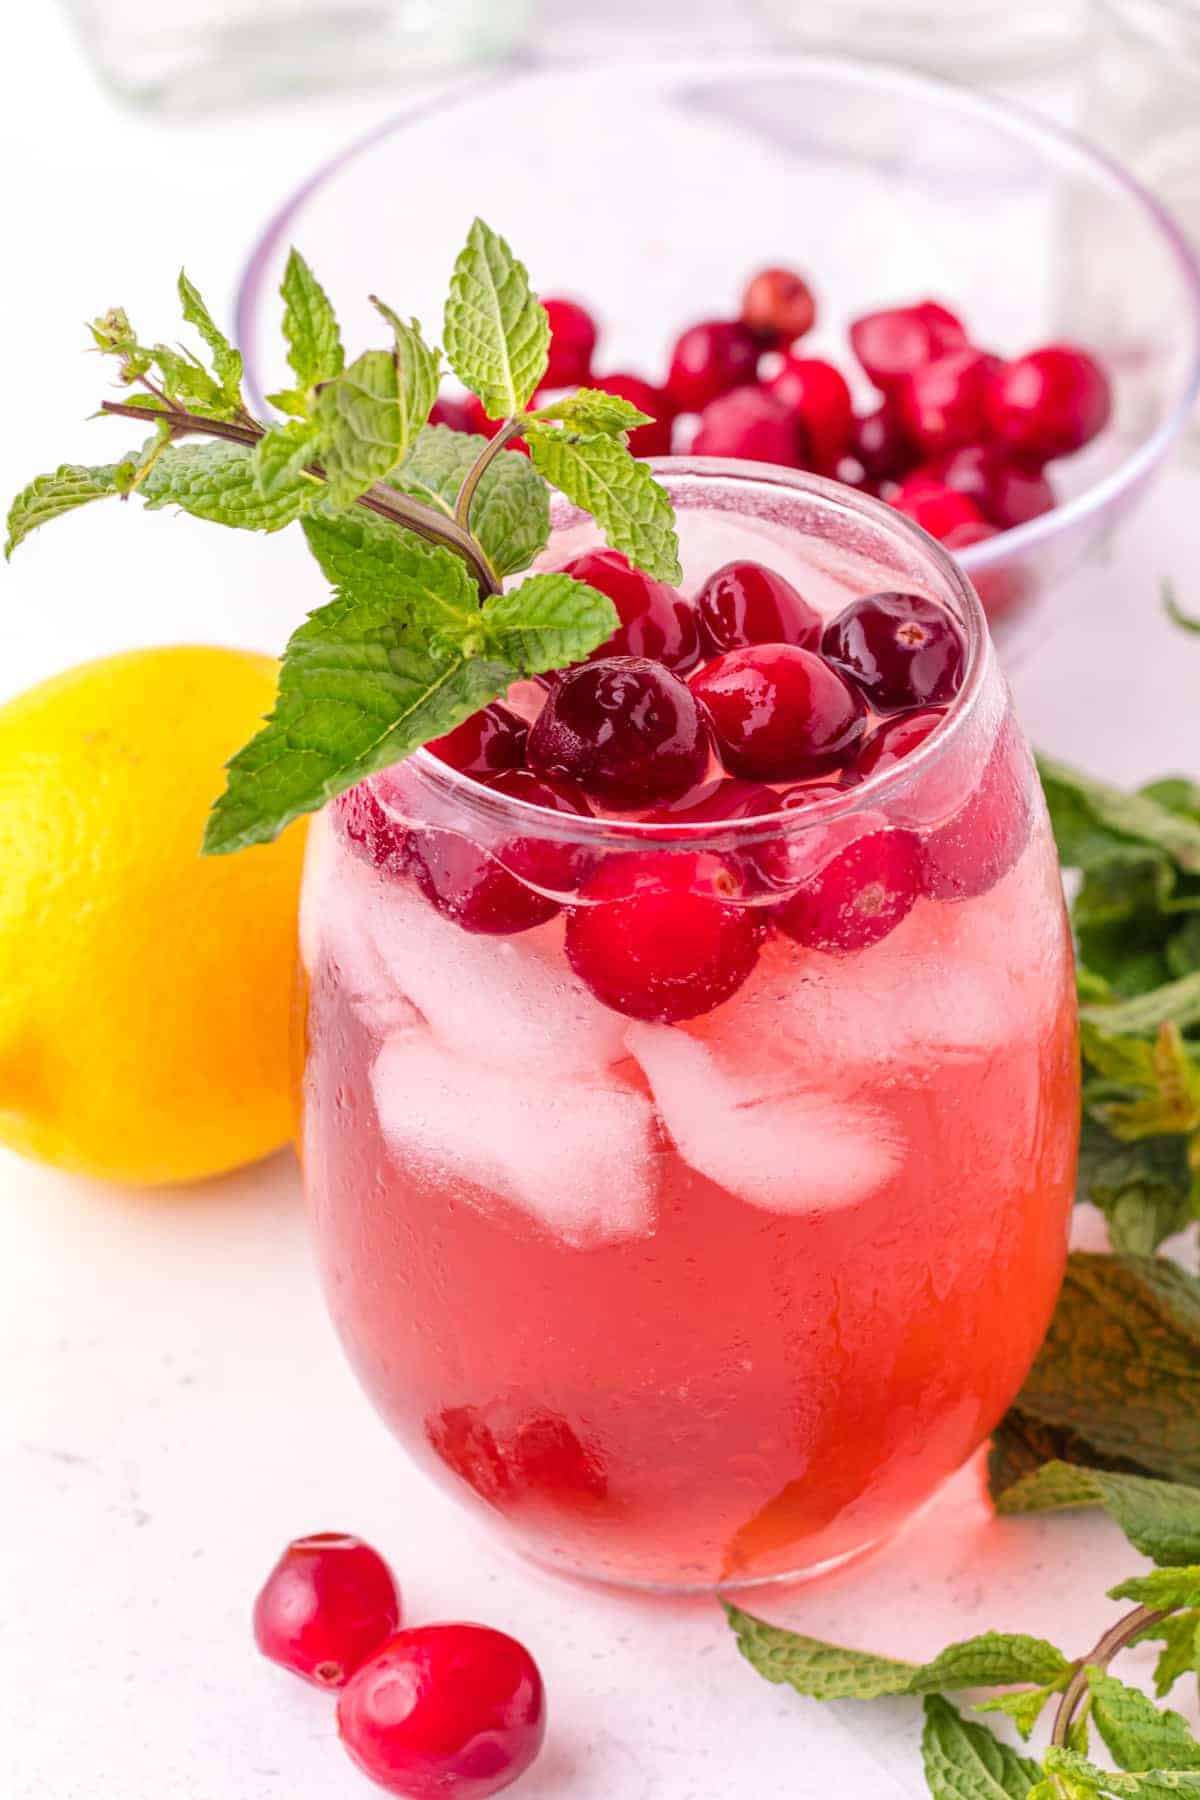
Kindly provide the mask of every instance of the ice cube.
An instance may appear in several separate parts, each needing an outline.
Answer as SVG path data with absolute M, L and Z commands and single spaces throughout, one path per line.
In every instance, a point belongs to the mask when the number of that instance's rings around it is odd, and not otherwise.
M 491 1212 L 496 1194 L 523 1210 L 543 1228 L 573 1248 L 586 1249 L 648 1235 L 655 1225 L 657 1185 L 654 1112 L 646 1096 L 616 1079 L 563 1074 L 531 1080 L 528 1068 L 514 1063 L 508 1070 L 471 1063 L 424 1031 L 397 1034 L 383 1045 L 372 1070 L 371 1081 L 378 1116 L 390 1153 L 402 1164 L 417 1164 L 428 1178 L 458 1184 L 471 1204 Z
M 371 931 L 379 953 L 393 981 L 425 1017 L 442 1046 L 462 1057 L 515 1070 L 563 1073 L 602 1070 L 623 1057 L 624 1019 L 601 1005 L 573 975 L 563 953 L 561 919 L 533 931 L 505 937 L 471 934 L 438 913 L 413 885 L 392 884 L 371 914 Z
M 380 1037 L 419 1025 L 421 1016 L 409 998 L 401 992 L 384 963 L 368 925 L 380 880 L 341 844 L 323 817 L 311 826 L 300 905 L 300 954 L 311 983 L 322 979 L 333 985 L 367 1027 Z
M 867 1199 L 899 1169 L 905 1142 L 897 1122 L 884 1110 L 856 1100 L 842 1100 L 805 1083 L 803 1074 L 784 1052 L 758 1043 L 749 1062 L 744 1051 L 724 1055 L 688 1031 L 676 1027 L 636 1024 L 626 1030 L 627 1044 L 647 1076 L 660 1114 L 681 1155 L 695 1169 L 753 1206 L 791 1214 L 834 1210 Z

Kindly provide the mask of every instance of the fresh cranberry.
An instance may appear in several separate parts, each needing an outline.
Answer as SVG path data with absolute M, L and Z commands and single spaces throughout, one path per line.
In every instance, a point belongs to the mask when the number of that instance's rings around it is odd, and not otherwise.
M 621 621 L 617 630 L 586 660 L 596 661 L 616 656 L 631 656 L 658 661 L 674 672 L 689 672 L 701 658 L 696 610 L 676 589 L 645 574 L 618 551 L 603 549 L 585 552 L 565 566 L 565 572 L 611 598 Z
M 493 702 L 471 716 L 452 731 L 430 742 L 427 747 L 439 759 L 465 774 L 479 778 L 522 766 L 524 760 L 528 727 L 526 721 L 501 702 Z
M 527 1494 L 566 1501 L 604 1499 L 608 1489 L 607 1475 L 594 1450 L 583 1442 L 567 1420 L 554 1413 L 540 1412 L 524 1419 L 513 1435 L 510 1453 L 512 1469 L 519 1488 Z
M 710 655 L 759 643 L 787 643 L 807 648 L 815 646 L 821 631 L 821 616 L 787 579 L 757 562 L 736 559 L 720 568 L 706 580 L 697 597 L 696 606 L 703 646 Z
M 597 328 L 590 314 L 576 302 L 562 298 L 549 298 L 542 302 L 550 322 L 550 342 L 548 366 L 541 385 L 547 388 L 575 387 L 588 383 L 597 334 Z
M 860 696 L 818 654 L 787 644 L 767 644 L 731 651 L 717 658 L 692 678 L 692 691 L 711 717 L 721 759 L 730 773 L 756 780 L 795 780 L 829 771 L 848 761 L 865 728 L 866 712 Z
M 868 480 L 875 483 L 901 480 L 916 464 L 918 453 L 905 434 L 895 406 L 885 401 L 875 412 L 855 418 L 849 452 L 858 462 Z
M 901 592 L 883 592 L 858 598 L 841 610 L 825 627 L 821 646 L 823 655 L 857 685 L 876 712 L 889 713 L 942 704 L 950 700 L 962 684 L 966 650 L 959 627 L 944 608 L 923 596 Z
M 975 501 L 940 482 L 923 475 L 911 475 L 889 497 L 889 504 L 913 520 L 932 536 L 942 541 L 962 525 L 984 522 L 982 514 Z
M 415 1800 L 483 1800 L 513 1783 L 534 1762 L 545 1732 L 545 1702 L 540 1670 L 524 1647 L 505 1634 L 477 1624 L 446 1623 L 399 1631 L 355 1676 L 338 1699 L 338 1731 L 347 1751 L 364 1773 L 389 1792 Z
M 425 1435 L 432 1449 L 442 1462 L 488 1504 L 499 1507 L 511 1498 L 511 1474 L 494 1435 L 481 1410 L 473 1404 L 446 1408 L 425 1418 L 424 1425 Z
M 848 954 L 864 949 L 886 937 L 909 913 L 922 891 L 922 856 L 920 839 L 915 832 L 887 827 L 861 835 L 836 854 L 788 900 L 774 909 L 773 918 L 778 927 L 805 947 L 833 954 Z
M 322 1688 L 339 1688 L 388 1638 L 400 1624 L 400 1598 L 393 1575 L 378 1553 L 357 1537 L 326 1532 L 295 1540 L 287 1546 L 257 1597 L 252 1617 L 256 1645 L 265 1656 Z
M 803 336 L 813 327 L 816 315 L 816 304 L 810 288 L 800 275 L 783 267 L 769 267 L 758 272 L 747 285 L 743 295 L 741 310 L 741 322 L 766 346 L 790 342 Z
M 488 416 L 480 399 L 472 394 L 467 394 L 462 404 L 468 421 L 464 429 L 490 439 L 496 435 L 504 423 L 504 419 L 493 419 Z M 523 437 L 519 436 L 509 442 L 506 449 L 528 455 L 528 447 Z M 525 410 L 533 410 L 540 402 L 540 395 L 535 394 Z
M 895 397 L 904 432 L 927 456 L 948 451 L 979 437 L 983 428 L 985 405 L 990 382 L 999 360 L 983 352 L 968 348 L 952 351 L 909 372 L 897 385 Z
M 407 871 L 409 834 L 406 827 L 389 817 L 367 784 L 363 782 L 336 797 L 331 806 L 331 816 L 335 830 L 353 849 L 360 858 L 390 877 L 399 878 Z
M 441 425 L 462 433 L 473 433 L 477 429 L 472 412 L 466 400 L 461 400 L 439 396 L 432 409 L 429 419 L 430 425 Z
M 1014 720 L 1010 716 L 1001 728 L 983 774 L 957 812 L 946 823 L 926 835 L 923 842 L 923 876 L 925 891 L 935 899 L 953 901 L 971 899 L 986 892 L 1016 863 L 1028 839 L 1031 821 L 1030 776 L 1027 753 Z
M 850 325 L 849 337 L 856 357 L 875 386 L 887 394 L 910 372 L 968 344 L 966 332 L 958 319 L 938 302 L 926 301 L 910 306 L 888 309 L 860 317 Z
M 1086 351 L 1070 345 L 1052 345 L 1032 352 L 1000 367 L 992 376 L 987 397 L 986 418 L 992 432 L 1019 453 L 1043 461 L 1074 453 L 1093 439 L 1108 423 L 1112 408 L 1111 385 L 1102 367 Z
M 592 387 L 624 399 L 650 417 L 651 423 L 635 427 L 628 435 L 628 446 L 634 456 L 644 458 L 670 454 L 674 409 L 669 393 L 632 374 L 619 372 L 599 377 L 593 376 L 590 383 Z
M 779 809 L 783 802 L 775 789 L 763 783 L 748 781 L 735 777 L 721 776 L 707 782 L 676 800 L 653 810 L 645 815 L 645 822 L 670 824 L 721 823 L 769 814 Z
M 782 811 L 801 810 L 831 798 L 843 798 L 848 787 L 856 784 L 857 779 L 852 768 L 843 771 L 837 780 L 813 781 L 793 785 L 777 795 L 777 806 Z
M 826 360 L 788 356 L 767 384 L 767 390 L 783 403 L 799 422 L 813 468 L 823 472 L 832 473 L 840 458 L 849 451 L 854 435 L 854 418 L 850 391 L 840 371 Z
M 998 527 L 981 519 L 965 521 L 953 527 L 941 541 L 947 549 L 956 550 L 968 548 L 978 543 L 988 541 L 1002 535 Z
M 797 418 L 773 395 L 763 388 L 741 388 L 712 401 L 703 411 L 691 448 L 695 455 L 734 458 L 772 463 L 790 467 L 803 465 L 808 455 L 807 441 Z
M 937 729 L 945 715 L 945 709 L 939 707 L 918 710 L 883 721 L 870 732 L 864 741 L 854 767 L 856 778 L 861 780 L 894 767 L 903 760 Z
M 498 847 L 493 854 L 459 832 L 426 826 L 411 833 L 408 858 L 415 881 L 431 904 L 467 932 L 508 936 L 542 925 L 559 910 L 559 902 L 526 883 L 564 892 L 574 888 L 587 870 L 586 852 L 566 841 L 518 836 Z M 549 810 L 580 816 L 591 816 L 586 798 L 574 784 L 558 775 L 511 769 L 493 777 L 487 785 L 494 790 Z
M 700 323 L 688 329 L 679 337 L 672 351 L 667 387 L 675 410 L 683 412 L 700 412 L 713 400 L 734 388 L 754 381 L 760 347 L 752 332 L 738 321 L 715 320 Z
M 754 909 L 733 903 L 745 886 L 737 865 L 718 855 L 674 851 L 620 854 L 606 859 L 582 892 L 583 904 L 568 913 L 565 948 L 569 964 L 599 1000 L 614 1010 L 639 1019 L 670 1023 L 704 1014 L 728 998 L 743 984 L 757 960 L 764 925 Z
M 567 774 L 604 805 L 625 811 L 676 797 L 698 783 L 708 763 L 709 743 L 704 719 L 688 686 L 659 663 L 635 657 L 611 657 L 568 670 L 554 685 L 529 735 L 528 755 L 534 769 Z
M 914 479 L 929 478 L 973 499 L 987 521 L 1000 529 L 1015 527 L 1054 508 L 1054 492 L 1041 467 L 1016 457 L 1004 446 L 994 444 L 969 444 L 958 448 L 917 469 Z

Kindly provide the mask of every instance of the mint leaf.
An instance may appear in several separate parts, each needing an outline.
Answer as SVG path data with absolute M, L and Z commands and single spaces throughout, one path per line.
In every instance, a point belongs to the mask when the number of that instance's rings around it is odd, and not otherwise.
M 966 1720 L 942 1697 L 934 1695 L 924 1700 L 925 1722 L 921 1745 L 924 1769 L 932 1800 L 1025 1800 L 1042 1775 L 1039 1766 L 999 1741 L 986 1726 Z
M 415 318 L 407 323 L 382 301 L 373 296 L 373 304 L 392 327 L 399 378 L 400 402 L 405 414 L 403 437 L 406 448 L 415 442 L 417 435 L 426 423 L 437 397 L 440 379 L 440 354 L 425 343 Z
M 1061 1462 L 1048 1462 L 1004 1491 L 995 1502 L 1000 1514 L 1016 1514 L 1102 1504 L 1135 1548 L 1155 1562 L 1166 1565 L 1187 1565 L 1200 1559 L 1200 1489 L 1175 1483 L 1080 1467 Z
M 531 417 L 536 421 L 558 421 L 575 431 L 586 434 L 603 433 L 620 436 L 641 425 L 653 422 L 651 416 L 644 413 L 622 397 L 598 389 L 580 389 L 575 392 L 538 409 Z
M 131 457 L 123 463 L 88 467 L 77 465 L 62 465 L 55 472 L 37 477 L 14 498 L 7 516 L 6 561 L 14 550 L 32 532 L 46 523 L 91 502 L 120 492 L 121 471 L 136 466 Z
M 975 1705 L 976 1712 L 1000 1712 L 1011 1718 L 1022 1738 L 1028 1741 L 1046 1705 L 1051 1699 L 1062 1693 L 1070 1678 L 1069 1670 L 1064 1676 L 1053 1682 L 996 1696 Z
M 1172 583 L 1164 581 L 1162 585 L 1162 598 L 1164 610 L 1171 621 L 1180 628 L 1193 634 L 1200 633 L 1200 619 L 1185 612 L 1179 604 Z
M 1066 1777 L 1081 1785 L 1067 1792 L 1108 1796 L 1115 1800 L 1200 1800 L 1200 1772 L 1157 1770 L 1140 1773 L 1112 1773 L 1097 1766 L 1075 1751 L 1051 1746 L 1045 1754 L 1044 1767 L 1050 1775 Z
M 1187 1140 L 1179 1135 L 1122 1142 L 1085 1111 L 1080 1145 L 1078 1198 L 1090 1200 L 1104 1212 L 1113 1251 L 1135 1255 L 1151 1255 L 1165 1239 L 1180 1231 L 1196 1217 L 1192 1191 L 1193 1182 L 1187 1156 Z
M 1118 1140 L 1129 1141 L 1172 1134 L 1190 1135 L 1200 1129 L 1200 1064 L 1193 1059 L 1178 1027 L 1172 1020 L 1162 1024 L 1152 1044 L 1130 1036 L 1115 1036 L 1102 1030 L 1090 1018 L 1081 1021 L 1081 1043 L 1086 1060 L 1110 1081 L 1120 1083 L 1126 1091 L 1113 1094 L 1090 1083 L 1085 1089 L 1085 1101 L 1091 1114 Z
M 503 419 L 520 413 L 541 382 L 548 363 L 550 321 L 530 287 L 526 269 L 513 256 L 506 242 L 476 217 L 455 266 L 445 312 L 444 345 L 450 365 L 462 383 L 481 400 L 488 418 Z
M 1130 794 L 1045 757 L 1037 758 L 1061 859 L 1067 866 L 1085 868 L 1128 843 L 1153 847 L 1164 852 L 1186 872 L 1200 875 L 1200 824 L 1141 794 Z
M 1132 998 L 1110 1004 L 1098 1004 L 1086 1007 L 1083 1014 L 1088 1023 L 1110 1035 L 1154 1035 L 1164 1023 L 1172 1023 L 1185 1031 L 1200 1024 L 1200 973 L 1191 973 L 1177 980 L 1157 986 Z
M 1200 1770 L 1200 1745 L 1181 1715 L 1171 1710 L 1160 1710 L 1145 1695 L 1092 1665 L 1086 1670 L 1091 1698 L 1091 1716 L 1101 1737 L 1119 1768 L 1133 1773 L 1151 1770 Z
M 544 547 L 550 532 L 549 494 L 545 483 L 526 456 L 505 450 L 489 463 L 475 492 L 470 509 L 470 526 L 498 577 L 526 569 Z M 464 477 L 477 460 L 483 446 L 479 437 L 457 432 L 446 426 L 424 426 L 402 462 L 387 476 L 387 484 L 440 509 L 451 519 Z
M 419 626 L 434 639 L 452 648 L 482 646 L 484 633 L 477 591 L 465 563 L 453 553 L 364 515 L 330 520 L 317 515 L 305 521 L 306 536 L 319 563 L 342 597 L 352 598 L 370 606 L 403 607 L 397 614 L 409 626 Z
M 846 1698 L 869 1699 L 888 1695 L 929 1693 L 952 1689 L 1033 1681 L 1044 1683 L 1070 1676 L 1071 1666 L 1059 1650 L 1045 1641 L 1020 1634 L 989 1633 L 949 1646 L 930 1662 L 919 1665 L 854 1650 L 777 1627 L 726 1602 L 725 1610 L 743 1656 L 769 1681 L 788 1684 L 801 1694 L 821 1700 Z
M 611 545 L 654 578 L 675 583 L 682 579 L 673 511 L 665 490 L 656 482 L 647 465 L 636 460 L 620 440 L 604 435 L 579 436 L 559 426 L 534 425 L 525 433 L 535 467 L 574 504 L 591 514 Z
M 323 289 L 297 249 L 291 248 L 280 289 L 284 303 L 283 332 L 288 345 L 288 360 L 297 380 L 298 389 L 305 394 L 318 383 L 332 379 L 343 371 L 344 355 L 336 315 Z
M 313 411 L 322 431 L 322 463 L 327 477 L 330 502 L 335 506 L 346 506 L 392 470 L 408 448 L 413 432 L 409 375 L 395 354 L 385 351 L 365 351 L 342 374 L 318 387 Z
M 1178 1679 L 1187 1674 L 1195 1675 L 1200 1668 L 1200 1610 L 1189 1609 L 1166 1616 L 1141 1632 L 1134 1642 L 1161 1641 L 1165 1645 L 1157 1660 L 1154 1676 L 1156 1694 L 1161 1698 L 1168 1694 Z
M 166 449 L 146 475 L 138 490 L 151 510 L 174 504 L 193 516 L 240 529 L 275 532 L 303 515 L 323 495 L 321 485 L 298 477 L 290 482 L 280 481 L 271 493 L 265 493 L 258 479 L 253 452 L 248 447 L 219 440 L 179 442 Z
M 229 419 L 236 409 L 225 396 L 220 385 L 190 351 L 158 344 L 153 347 L 151 354 L 167 398 L 173 404 L 201 417 L 223 420 Z
M 224 400 L 234 413 L 240 407 L 243 366 L 241 354 L 215 324 L 198 291 L 182 269 L 178 278 L 178 290 L 185 319 L 196 328 L 210 352 L 214 374 Z
M 1132 1578 L 1108 1590 L 1110 1599 L 1127 1598 L 1156 1610 L 1175 1611 L 1179 1609 L 1200 1607 L 1200 1566 L 1184 1566 L 1158 1569 L 1145 1576 Z
M 1125 1459 L 1175 1481 L 1200 1482 L 1200 1282 L 1164 1259 L 1076 1253 L 1070 1257 L 1061 1295 L 1046 1339 L 1015 1405 L 1019 1413 L 1055 1430 L 1076 1434 L 1105 1458 Z
M 609 597 L 564 572 L 531 575 L 514 590 L 489 598 L 480 615 L 488 651 L 525 676 L 561 668 L 583 659 L 607 640 L 621 623 Z
M 467 572 L 454 554 L 396 533 L 396 545 L 421 571 L 412 586 L 395 585 L 387 597 L 370 592 L 343 592 L 312 615 L 289 640 L 281 671 L 278 701 L 265 727 L 228 765 L 228 786 L 210 815 L 204 845 L 208 853 L 226 853 L 274 838 L 294 817 L 313 810 L 349 786 L 449 730 L 508 688 L 513 672 L 497 661 L 448 648 L 427 627 L 430 613 L 453 614 Z
M 312 420 L 290 419 L 286 425 L 269 431 L 259 441 L 251 454 L 255 475 L 264 496 L 271 496 L 294 485 L 300 473 L 318 454 L 321 434 L 318 424 Z

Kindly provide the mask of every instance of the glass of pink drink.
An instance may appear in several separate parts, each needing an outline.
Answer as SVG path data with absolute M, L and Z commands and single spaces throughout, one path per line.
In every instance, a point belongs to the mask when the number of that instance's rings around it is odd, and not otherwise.
M 323 1279 L 339 1333 L 368 1394 L 412 1456 L 529 1555 L 564 1572 L 668 1588 L 701 1588 L 817 1572 L 892 1533 L 979 1446 L 1018 1390 L 1049 1321 L 1064 1265 L 1079 1113 L 1074 983 L 1057 863 L 1036 780 L 969 583 L 935 544 L 886 507 L 818 479 L 750 465 L 663 460 L 656 466 L 677 508 L 687 597 L 731 559 L 749 558 L 783 576 L 829 618 L 857 596 L 895 589 L 935 601 L 957 622 L 964 648 L 962 684 L 922 743 L 842 790 L 837 776 L 738 818 L 550 810 L 469 777 L 426 750 L 343 797 L 313 828 L 302 910 L 307 1009 L 303 1160 Z M 596 544 L 593 524 L 561 507 L 545 563 L 557 567 Z M 546 693 L 532 684 L 509 699 L 532 719 Z M 646 975 L 657 956 L 677 985 Z

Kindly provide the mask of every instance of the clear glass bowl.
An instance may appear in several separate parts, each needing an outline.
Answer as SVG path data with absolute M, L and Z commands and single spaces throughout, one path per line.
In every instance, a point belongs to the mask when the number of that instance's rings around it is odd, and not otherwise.
M 365 1390 L 409 1454 L 514 1545 L 560 1571 L 671 1589 L 755 1582 L 827 1569 L 891 1533 L 977 1448 L 1018 1391 L 1049 1320 L 1065 1263 L 1079 1112 L 1074 977 L 1059 872 L 1044 806 L 973 591 L 938 546 L 882 504 L 813 477 L 695 459 L 658 464 L 676 506 L 689 586 L 735 555 L 766 561 L 826 612 L 881 586 L 919 591 L 958 615 L 969 650 L 963 684 L 940 727 L 904 759 L 848 792 L 738 823 L 672 825 L 552 812 L 474 782 L 423 750 L 342 797 L 312 826 L 299 928 L 307 992 L 302 1160 L 319 1261 L 334 1321 Z M 593 523 L 559 505 L 549 555 L 563 559 L 596 542 Z
M 689 321 L 734 310 L 746 274 L 767 262 L 789 262 L 811 272 L 823 310 L 811 347 L 849 365 L 844 327 L 860 311 L 933 293 L 963 312 L 977 340 L 1007 354 L 1058 338 L 1078 339 L 1103 357 L 1115 381 L 1114 423 L 1091 448 L 1054 469 L 1061 502 L 1053 511 L 962 555 L 1010 655 L 1039 630 L 1043 603 L 1066 573 L 1096 551 L 1150 480 L 1195 403 L 1200 377 L 1200 270 L 1170 219 L 1133 177 L 1089 146 L 1009 105 L 915 75 L 848 61 L 785 56 L 614 65 L 481 78 L 426 107 L 408 111 L 316 170 L 266 226 L 247 264 L 238 299 L 238 330 L 252 380 L 261 393 L 284 383 L 276 291 L 289 244 L 297 243 L 331 291 L 353 344 L 377 341 L 379 323 L 366 298 L 373 291 L 437 327 L 451 259 L 477 212 L 508 237 L 542 292 L 580 295 L 603 321 L 598 367 L 662 374 L 670 342 Z

